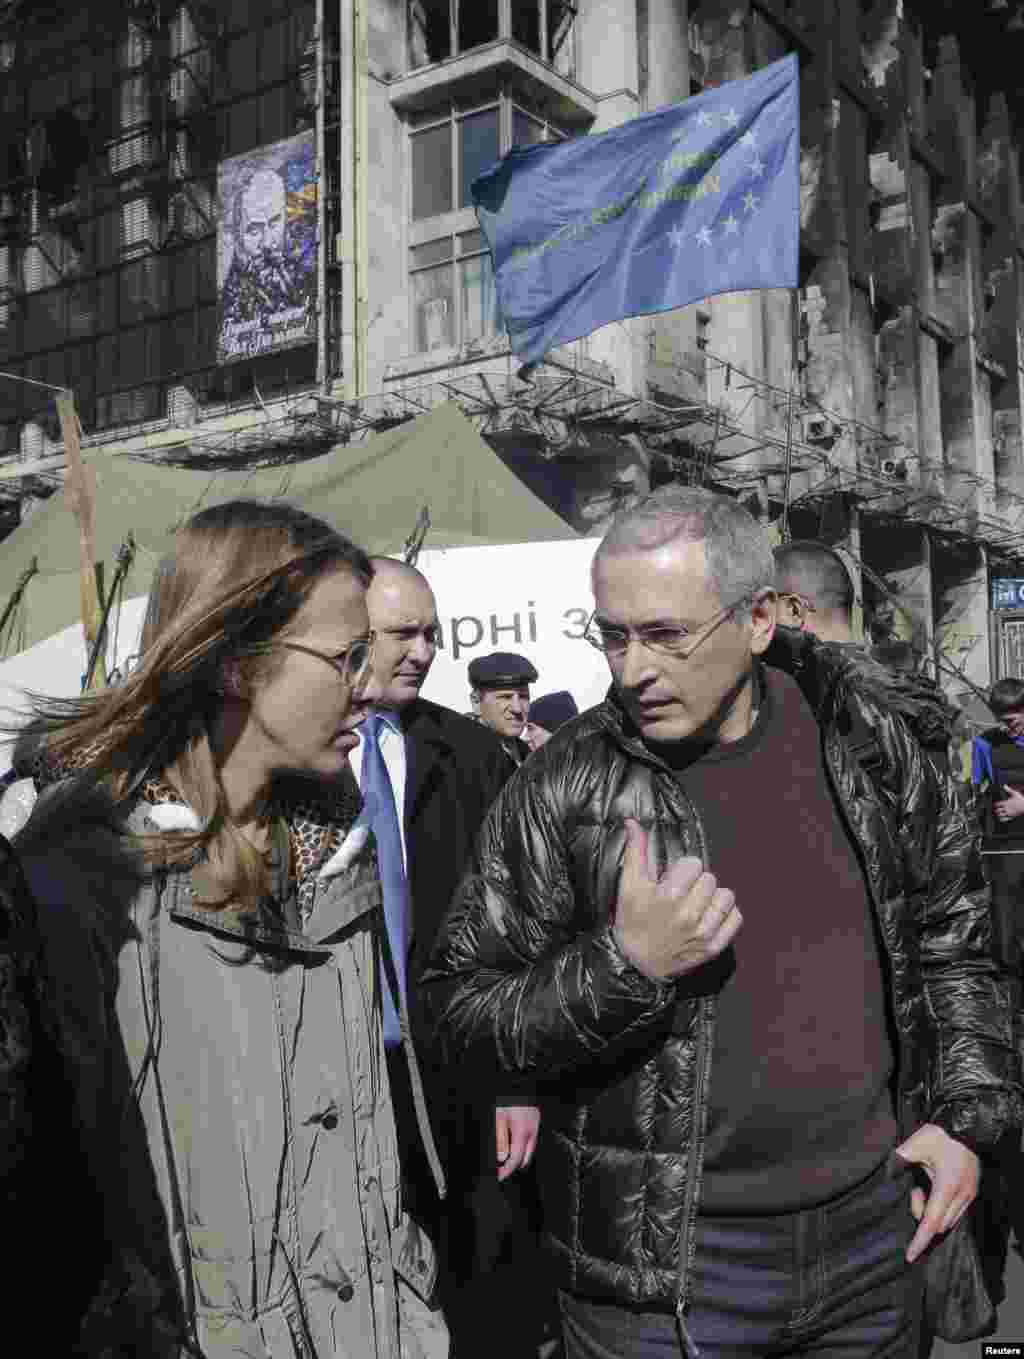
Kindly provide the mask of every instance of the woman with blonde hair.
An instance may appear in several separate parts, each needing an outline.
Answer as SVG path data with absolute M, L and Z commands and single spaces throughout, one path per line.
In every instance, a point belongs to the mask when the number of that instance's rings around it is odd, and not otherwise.
M 38 906 L 43 952 L 88 1169 L 101 1194 L 110 1257 L 102 1286 L 82 1325 L 79 1354 L 400 1359 L 447 1354 L 444 1323 L 428 1307 L 434 1279 L 433 1249 L 403 1209 L 382 1025 L 382 989 L 392 978 L 375 858 L 348 758 L 377 689 L 365 595 L 373 570 L 365 553 L 322 521 L 280 503 L 234 501 L 199 512 L 178 532 L 174 553 L 156 573 L 138 667 L 117 687 L 79 700 L 36 704 L 39 800 L 14 843 Z M 404 1008 L 398 1000 L 412 1089 L 421 1089 Z M 419 1124 L 440 1193 L 443 1183 L 421 1100 Z

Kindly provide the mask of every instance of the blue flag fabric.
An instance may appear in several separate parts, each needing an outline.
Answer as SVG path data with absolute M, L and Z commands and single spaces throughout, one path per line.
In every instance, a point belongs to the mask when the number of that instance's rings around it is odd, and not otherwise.
M 513 351 L 527 363 L 535 363 L 549 350 L 623 318 L 668 310 L 723 292 L 797 286 L 800 220 L 798 59 L 792 54 L 747 78 L 722 85 L 676 105 L 642 115 L 605 133 L 514 150 L 472 182 L 471 193 L 493 259 L 498 299 Z

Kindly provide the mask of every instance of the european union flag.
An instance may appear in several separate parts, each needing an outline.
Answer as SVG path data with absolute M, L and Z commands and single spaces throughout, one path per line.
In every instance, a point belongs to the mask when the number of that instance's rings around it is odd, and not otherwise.
M 798 60 L 793 54 L 742 80 L 731 82 L 675 105 L 643 115 L 605 133 L 514 150 L 474 181 L 470 191 L 493 258 L 498 299 L 514 353 L 534 364 L 549 350 L 622 318 L 669 310 L 717 293 L 797 286 L 800 212 Z

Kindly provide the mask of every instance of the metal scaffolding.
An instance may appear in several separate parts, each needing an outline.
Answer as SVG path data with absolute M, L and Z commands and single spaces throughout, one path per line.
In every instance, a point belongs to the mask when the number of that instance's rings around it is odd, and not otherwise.
M 217 429 L 219 412 L 182 431 L 180 443 L 133 455 L 194 468 L 281 466 L 319 456 L 411 420 L 448 400 L 454 399 L 482 436 L 516 432 L 532 438 L 546 460 L 583 446 L 596 431 L 619 439 L 637 439 L 651 459 L 661 461 L 669 477 L 742 493 L 782 478 L 787 453 L 797 488 L 788 508 L 808 508 L 836 496 L 846 497 L 872 516 L 916 524 L 959 539 L 981 543 L 1002 556 L 1024 556 L 1024 497 L 999 486 L 999 498 L 1014 511 L 1003 519 L 978 509 L 996 495 L 996 483 L 957 467 L 926 468 L 907 445 L 880 430 L 795 395 L 791 403 L 788 394 L 708 353 L 709 366 L 733 369 L 732 391 L 750 393 L 740 414 L 723 402 L 683 401 L 673 404 L 624 392 L 605 380 L 551 361 L 540 366 L 531 381 L 520 380 L 509 357 L 461 376 L 409 382 L 353 400 L 311 393 L 269 406 L 258 401 L 245 428 Z M 60 480 L 60 457 L 43 464 L 9 464 L 0 483 L 0 498 L 45 490 Z M 879 470 L 880 452 L 907 470 L 905 481 Z M 953 479 L 968 491 L 962 500 L 951 499 L 947 483 Z M 823 422 L 834 434 L 823 448 L 818 431 Z M 86 448 L 100 443 L 86 438 Z

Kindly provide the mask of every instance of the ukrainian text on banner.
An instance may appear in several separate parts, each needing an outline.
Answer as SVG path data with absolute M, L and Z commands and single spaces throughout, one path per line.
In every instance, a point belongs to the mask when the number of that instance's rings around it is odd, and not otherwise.
M 437 594 L 441 643 L 424 688 L 424 696 L 463 713 L 470 710 L 469 662 L 499 649 L 525 655 L 540 672 L 532 697 L 562 690 L 569 690 L 581 711 L 603 700 L 611 681 L 606 659 L 584 640 L 585 627 L 594 606 L 590 583 L 590 568 L 599 538 L 423 550 L 417 562 Z M 27 692 L 56 697 L 78 696 L 88 654 L 80 621 L 0 664 L 0 707 L 9 723 L 17 727 L 19 713 L 27 713 Z M 116 605 L 107 634 L 107 669 L 127 676 L 138 662 L 147 598 L 139 596 Z M 0 777 L 9 769 L 13 741 L 0 741 Z
M 316 341 L 317 197 L 313 131 L 309 132 L 222 162 L 219 173 L 218 286 L 221 298 L 221 318 L 218 347 L 219 362 L 242 359 Z
M 748 78 L 726 84 L 681 103 L 636 118 L 608 132 L 560 143 L 516 148 L 472 183 L 471 194 L 493 257 L 499 303 L 514 352 L 530 364 L 550 349 L 619 319 L 673 309 L 716 293 L 797 286 L 799 241 L 799 78 L 797 57 L 788 56 Z

